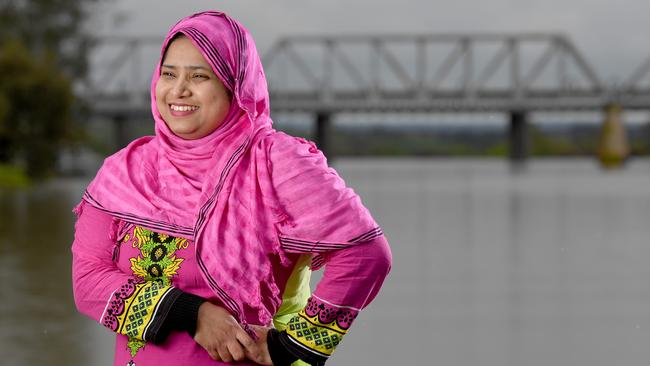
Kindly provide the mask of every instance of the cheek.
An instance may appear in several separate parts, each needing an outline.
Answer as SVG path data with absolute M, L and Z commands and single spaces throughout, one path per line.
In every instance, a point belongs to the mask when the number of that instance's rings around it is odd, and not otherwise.
M 212 92 L 206 99 L 208 105 L 210 105 L 212 112 L 217 114 L 221 114 L 223 109 L 228 109 L 230 104 L 230 100 L 228 96 L 224 94 L 217 92 Z
M 166 90 L 164 86 L 159 82 L 156 84 L 155 91 L 155 96 L 157 105 L 165 105 L 165 98 Z

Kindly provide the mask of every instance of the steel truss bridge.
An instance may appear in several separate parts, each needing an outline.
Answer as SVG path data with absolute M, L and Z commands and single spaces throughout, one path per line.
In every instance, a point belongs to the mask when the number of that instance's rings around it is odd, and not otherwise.
M 522 161 L 527 155 L 527 114 L 536 111 L 576 111 L 601 110 L 612 103 L 628 110 L 650 110 L 650 55 L 618 85 L 605 84 L 586 59 L 566 36 L 559 34 L 431 34 L 433 35 L 305 36 L 286 37 L 275 43 L 262 58 L 268 80 L 273 112 L 306 112 L 315 114 L 319 147 L 327 152 L 327 132 L 333 114 L 342 112 L 355 113 L 389 112 L 393 113 L 476 112 L 500 112 L 510 114 L 511 159 Z M 119 126 L 130 118 L 150 116 L 149 81 L 159 50 L 161 38 L 106 38 L 100 39 L 91 58 L 91 78 L 78 89 L 93 102 L 93 109 L 97 115 L 111 118 Z M 152 62 L 143 64 L 145 58 Z

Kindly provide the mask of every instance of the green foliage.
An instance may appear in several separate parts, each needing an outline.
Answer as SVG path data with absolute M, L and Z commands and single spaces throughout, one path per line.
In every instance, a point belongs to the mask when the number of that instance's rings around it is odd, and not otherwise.
M 22 188 L 26 187 L 30 184 L 30 180 L 22 169 L 12 166 L 0 164 L 0 188 Z
M 3 0 L 0 4 L 0 44 L 9 40 L 18 40 L 35 55 L 42 57 L 48 54 L 53 56 L 52 61 L 70 77 L 77 79 L 85 76 L 87 69 L 87 53 L 92 43 L 87 35 L 83 31 L 84 22 L 89 15 L 93 5 L 97 4 L 101 0 Z
M 0 4 L 0 69 L 2 73 L 0 80 L 0 164 L 11 164 L 25 170 L 28 176 L 39 179 L 53 174 L 58 151 L 64 142 L 83 139 L 84 133 L 78 128 L 72 129 L 72 112 L 75 101 L 71 85 L 76 81 L 84 79 L 87 71 L 87 54 L 91 45 L 89 37 L 83 30 L 83 25 L 93 6 L 103 0 L 3 0 Z
M 509 153 L 509 147 L 507 143 L 508 142 L 501 142 L 494 145 L 486 151 L 486 155 L 492 157 L 503 157 L 508 155 Z
M 0 83 L 0 163 L 21 163 L 30 177 L 41 178 L 48 176 L 53 172 L 57 153 L 69 130 L 74 99 L 70 82 L 53 63 L 51 57 L 37 59 L 19 42 L 4 42 L 0 47 L 0 70 L 4 70 Z
M 545 135 L 537 126 L 530 124 L 529 136 L 531 145 L 531 155 L 536 156 L 570 155 L 576 155 L 578 152 L 575 146 L 564 138 L 558 137 L 554 137 L 552 138 Z
M 646 122 L 640 130 L 637 135 L 630 135 L 630 149 L 632 155 L 650 155 L 650 122 Z

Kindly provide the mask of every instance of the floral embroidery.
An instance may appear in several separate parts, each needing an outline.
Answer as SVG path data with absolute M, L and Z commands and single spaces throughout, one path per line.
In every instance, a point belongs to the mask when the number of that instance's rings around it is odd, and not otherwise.
M 147 326 L 153 321 L 154 314 L 154 310 L 158 304 L 173 287 L 163 285 L 156 281 L 141 281 L 129 279 L 125 285 L 121 286 L 119 290 L 115 293 L 114 298 L 110 303 L 102 322 L 105 326 L 118 333 L 126 335 L 131 339 L 143 340 Z
M 318 300 L 314 297 L 310 297 L 304 312 L 310 317 L 318 317 L 319 323 L 328 324 L 336 321 L 335 325 L 342 330 L 347 330 L 350 326 L 358 314 L 358 311 L 350 308 L 337 307 Z
M 183 259 L 175 256 L 176 250 L 187 248 L 188 244 L 187 239 L 177 238 L 155 232 L 136 226 L 133 231 L 133 239 L 126 235 L 123 241 L 127 242 L 132 239 L 132 247 L 140 249 L 141 254 L 134 258 L 130 258 L 132 271 L 137 276 L 142 278 L 147 281 L 155 280 L 160 281 L 164 285 L 169 285 L 173 276 L 177 274 Z
M 129 279 L 126 284 L 122 285 L 114 294 L 114 298 L 110 301 L 109 306 L 102 321 L 103 325 L 114 331 L 117 331 L 120 324 L 116 318 L 124 313 L 125 305 L 125 300 L 132 296 L 136 289 L 136 280 L 132 279 Z

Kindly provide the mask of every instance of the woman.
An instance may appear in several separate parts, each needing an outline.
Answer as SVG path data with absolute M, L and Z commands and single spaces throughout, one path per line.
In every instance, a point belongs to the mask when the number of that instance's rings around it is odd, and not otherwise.
M 312 143 L 272 130 L 266 80 L 252 37 L 239 23 L 221 12 L 208 11 L 187 17 L 173 27 L 163 42 L 160 61 L 152 78 L 151 93 L 156 135 L 138 139 L 106 160 L 75 210 L 78 216 L 73 247 L 73 287 L 77 309 L 117 333 L 115 365 L 216 365 L 237 362 L 243 365 L 286 365 L 303 362 L 321 366 L 336 348 L 359 311 L 374 298 L 390 268 L 391 255 L 384 236 L 356 194 L 348 188 Z M 310 261 L 312 270 L 325 266 L 323 277 L 313 295 L 309 288 Z

